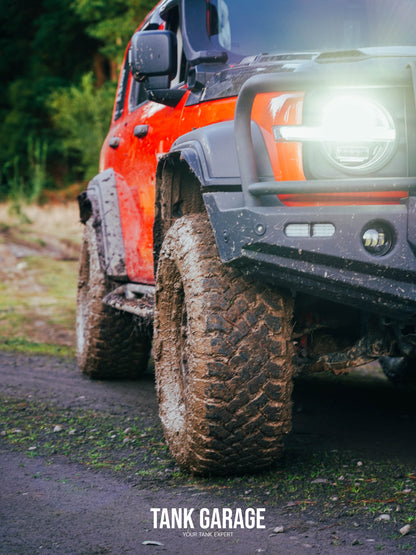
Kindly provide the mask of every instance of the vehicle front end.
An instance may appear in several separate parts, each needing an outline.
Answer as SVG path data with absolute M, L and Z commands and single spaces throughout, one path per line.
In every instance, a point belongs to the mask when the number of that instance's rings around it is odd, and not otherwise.
M 286 14 L 289 28 L 297 30 L 299 34 L 287 36 L 288 48 L 251 56 L 244 60 L 246 75 L 238 95 L 234 125 L 234 136 L 241 190 L 229 183 L 222 187 L 213 181 L 204 188 L 204 198 L 222 261 L 235 266 L 271 285 L 290 289 L 295 296 L 295 337 L 306 344 L 324 328 L 331 336 L 332 348 L 322 348 L 311 367 L 336 369 L 359 364 L 384 355 L 416 357 L 415 325 L 416 303 L 416 160 L 414 154 L 416 143 L 416 47 L 410 24 L 416 8 L 411 2 L 383 2 L 346 0 L 330 7 L 325 1 L 315 3 L 295 2 L 299 10 Z M 212 80 L 216 95 L 227 80 L 231 91 L 239 70 L 232 69 Z M 289 48 L 298 37 L 297 49 Z M 282 2 L 279 7 L 289 9 L 288 3 Z M 205 93 L 209 99 L 210 82 Z

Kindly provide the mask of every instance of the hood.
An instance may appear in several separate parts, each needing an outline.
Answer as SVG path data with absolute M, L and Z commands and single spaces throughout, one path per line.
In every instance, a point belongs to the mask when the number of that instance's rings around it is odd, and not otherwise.
M 238 65 L 224 68 L 211 74 L 202 92 L 198 96 L 197 100 L 193 94 L 194 101 L 205 101 L 239 95 L 239 91 L 246 80 L 255 75 L 266 73 L 297 72 L 328 72 L 330 66 L 346 75 L 350 73 L 355 75 L 369 71 L 381 74 L 385 73 L 391 83 L 395 72 L 402 74 L 405 69 L 412 72 L 416 71 L 416 47 L 378 47 L 355 50 L 263 54 L 246 58 Z

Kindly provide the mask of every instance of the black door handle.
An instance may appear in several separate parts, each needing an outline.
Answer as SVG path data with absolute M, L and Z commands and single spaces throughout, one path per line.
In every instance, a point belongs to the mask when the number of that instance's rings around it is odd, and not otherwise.
M 109 146 L 114 149 L 118 148 L 118 147 L 120 143 L 120 138 L 116 136 L 114 136 L 110 138 L 109 142 Z
M 147 135 L 149 126 L 146 124 L 142 124 L 144 125 L 138 125 L 134 127 L 134 129 L 133 134 L 138 138 L 143 138 Z

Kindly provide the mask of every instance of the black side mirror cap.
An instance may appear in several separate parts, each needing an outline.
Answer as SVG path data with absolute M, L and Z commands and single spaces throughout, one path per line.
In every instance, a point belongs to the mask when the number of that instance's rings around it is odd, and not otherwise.
M 129 54 L 129 61 L 133 77 L 136 81 L 143 81 L 148 78 L 165 76 L 172 80 L 177 70 L 177 54 L 176 37 L 174 33 L 169 31 L 154 30 L 135 32 L 132 38 Z

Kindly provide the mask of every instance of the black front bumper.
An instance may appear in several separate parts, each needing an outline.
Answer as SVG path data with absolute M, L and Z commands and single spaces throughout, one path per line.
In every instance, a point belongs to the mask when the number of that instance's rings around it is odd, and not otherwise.
M 291 288 L 345 304 L 399 318 L 408 318 L 416 314 L 416 177 L 381 177 L 278 182 L 272 181 L 266 182 L 259 176 L 251 131 L 251 110 L 257 94 L 266 92 L 307 90 L 317 87 L 337 88 L 354 86 L 359 88 L 400 87 L 415 92 L 412 79 L 416 76 L 416 67 L 401 63 L 387 74 L 370 61 L 368 65 L 339 66 L 336 72 L 333 67 L 314 67 L 313 71 L 258 75 L 249 79 L 243 86 L 238 97 L 234 122 L 235 140 L 241 180 L 241 194 L 223 191 L 204 193 L 204 199 L 215 234 L 221 259 L 225 262 L 240 265 L 247 271 L 270 283 Z M 396 205 L 372 205 L 290 207 L 282 205 L 277 199 L 282 194 L 338 193 L 365 192 L 371 193 L 382 191 L 405 191 L 403 203 Z M 387 226 L 392 232 L 393 246 L 385 256 L 370 254 L 363 245 L 363 232 L 373 221 Z M 287 224 L 332 224 L 335 233 L 329 237 L 290 237 L 285 232 Z
M 416 314 L 416 197 L 410 196 L 400 205 L 355 206 L 323 207 L 249 206 L 244 202 L 243 193 L 216 192 L 204 194 L 204 199 L 213 228 L 222 261 L 240 266 L 248 273 L 277 286 L 283 286 L 363 309 L 398 318 L 408 318 Z M 387 222 L 394 233 L 394 245 L 390 252 L 383 256 L 370 255 L 363 246 L 362 233 L 366 226 L 373 221 Z M 331 237 L 289 237 L 284 233 L 288 223 L 331 223 L 336 230 Z M 402 180 L 398 186 L 411 191 L 416 185 L 416 179 Z M 275 183 L 282 191 L 282 184 Z M 265 184 L 257 184 L 260 189 Z

